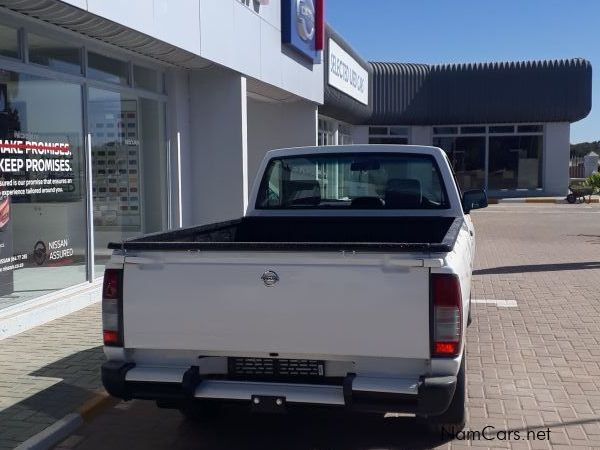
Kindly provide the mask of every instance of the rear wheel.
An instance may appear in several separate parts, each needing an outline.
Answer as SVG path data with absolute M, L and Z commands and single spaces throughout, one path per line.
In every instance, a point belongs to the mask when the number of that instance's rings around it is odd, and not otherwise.
M 469 301 L 469 309 L 468 313 L 467 326 L 470 326 L 472 322 L 472 308 L 471 303 L 472 305 L 471 298 L 470 296 Z
M 466 411 L 465 407 L 466 397 L 466 353 L 463 353 L 460 369 L 457 378 L 457 383 L 455 392 L 451 403 L 448 409 L 442 414 L 438 416 L 432 416 L 427 418 L 427 427 L 431 433 L 448 434 L 455 434 L 459 432 L 464 428 L 466 421 Z
M 568 194 L 566 198 L 568 202 L 568 203 L 572 204 L 576 203 L 577 199 L 575 195 L 571 193 L 569 194 Z

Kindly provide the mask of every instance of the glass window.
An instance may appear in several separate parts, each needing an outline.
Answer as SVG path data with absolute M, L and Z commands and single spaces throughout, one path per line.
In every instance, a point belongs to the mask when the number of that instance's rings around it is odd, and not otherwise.
M 398 135 L 403 136 L 407 136 L 408 134 L 408 128 L 404 127 L 390 127 L 389 130 L 389 134 L 397 136 Z
M 92 52 L 88 52 L 88 76 L 97 80 L 124 85 L 129 84 L 129 65 L 127 62 L 108 57 Z
M 323 119 L 319 119 L 318 124 L 319 122 L 318 137 L 318 145 L 322 146 L 327 145 L 336 145 L 335 136 L 335 125 L 332 121 Z
M 16 58 L 20 58 L 19 43 L 19 35 L 18 30 L 13 28 L 2 25 L 0 25 L 0 55 L 8 57 Z
M 492 133 L 514 133 L 514 128 L 513 124 L 508 126 L 490 126 L 489 128 L 489 132 Z
M 439 137 L 433 139 L 433 145 L 443 149 L 447 154 L 456 176 L 459 185 L 462 191 L 473 189 L 480 189 L 485 187 L 485 161 L 486 139 L 484 136 L 478 137 L 473 136 L 471 137 Z
M 458 127 L 435 127 L 433 128 L 433 132 L 434 134 L 443 135 L 441 134 L 447 135 L 458 134 Z
M 166 170 L 165 103 L 100 89 L 89 88 L 88 114 L 90 123 L 96 124 L 95 129 L 128 130 L 117 133 L 92 133 L 92 163 L 94 198 L 94 230 L 96 271 L 101 274 L 102 266 L 110 256 L 107 244 L 143 234 L 162 230 L 166 228 L 167 183 L 165 178 Z
M 4 145 L 0 153 L 0 309 L 5 307 L 82 282 L 86 281 L 86 261 L 85 196 L 82 115 L 82 91 L 78 85 L 0 70 L 0 139 Z
M 133 66 L 134 76 L 134 87 L 140 88 L 155 92 L 159 92 L 159 82 L 158 84 L 159 75 L 157 71 L 144 67 L 136 65 Z
M 388 133 L 388 127 L 369 127 L 369 134 L 374 135 L 387 135 Z
M 543 132 L 543 126 L 541 125 L 521 125 L 517 127 L 517 132 L 520 133 L 539 133 Z
M 404 145 L 408 144 L 408 138 L 404 137 L 370 137 L 369 140 L 369 144 L 395 144 Z
M 466 127 L 461 127 L 461 133 L 464 134 L 485 134 L 486 132 L 486 127 L 484 126 L 464 126 Z
M 352 128 L 348 126 L 340 124 L 338 128 L 338 144 L 341 145 L 349 145 L 353 144 L 352 132 Z
M 489 189 L 493 190 L 510 189 L 530 189 L 541 188 L 543 136 L 512 136 L 493 136 L 489 138 L 489 170 L 488 177 Z
M 408 144 L 409 127 L 404 127 L 393 126 L 391 127 L 369 127 L 370 132 L 369 141 L 370 144 L 393 144 L 404 145 Z
M 439 209 L 448 207 L 447 198 L 436 162 L 433 158 L 427 155 L 355 153 L 351 154 L 298 156 L 271 160 L 261 184 L 256 205 L 257 209 L 335 208 L 387 209 Z
M 30 62 L 46 66 L 56 70 L 78 75 L 81 75 L 81 48 L 76 46 L 44 37 L 31 33 L 28 34 L 29 58 Z

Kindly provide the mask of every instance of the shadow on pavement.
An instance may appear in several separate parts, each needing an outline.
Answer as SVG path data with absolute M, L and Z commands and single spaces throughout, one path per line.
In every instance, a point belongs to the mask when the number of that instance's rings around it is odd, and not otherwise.
M 573 270 L 600 269 L 600 261 L 591 261 L 589 262 L 561 263 L 555 264 L 540 264 L 508 266 L 495 267 L 486 269 L 479 269 L 473 270 L 473 275 L 509 274 L 525 273 L 530 272 L 564 271 Z
M 197 448 L 206 449 L 329 449 L 342 449 L 346 450 L 361 449 L 425 449 L 442 445 L 451 439 L 429 434 L 412 418 L 392 418 L 386 419 L 376 416 L 347 414 L 342 412 L 329 412 L 318 410 L 290 413 L 286 415 L 277 416 L 254 415 L 246 413 L 238 413 L 222 419 L 210 425 L 199 425 L 182 419 L 178 429 L 178 437 L 173 448 L 186 448 L 192 442 L 197 442 Z
M 17 403 L 0 411 L 0 449 L 12 448 L 15 442 L 19 443 L 26 440 L 71 412 L 76 410 L 96 392 L 101 388 L 100 373 L 100 366 L 104 358 L 102 347 L 98 346 L 74 354 L 27 374 L 16 374 L 13 380 L 14 387 L 8 389 L 4 397 L 16 399 Z M 20 356 L 24 359 L 31 357 L 26 352 Z

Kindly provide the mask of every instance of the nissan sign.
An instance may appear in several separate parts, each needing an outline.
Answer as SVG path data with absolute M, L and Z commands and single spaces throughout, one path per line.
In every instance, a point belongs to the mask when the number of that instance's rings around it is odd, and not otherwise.
M 323 0 L 283 0 L 281 9 L 282 21 L 282 42 L 294 51 L 311 60 L 313 63 L 319 61 L 319 50 L 317 47 L 317 33 L 324 28 L 319 24 L 323 19 L 321 14 L 318 14 L 318 8 Z

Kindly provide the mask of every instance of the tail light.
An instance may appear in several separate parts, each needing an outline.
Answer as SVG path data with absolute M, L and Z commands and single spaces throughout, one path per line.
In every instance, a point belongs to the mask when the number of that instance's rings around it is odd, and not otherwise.
M 103 340 L 105 346 L 123 346 L 122 308 L 122 289 L 123 271 L 120 269 L 106 269 L 104 275 L 102 301 Z
M 461 351 L 462 325 L 462 301 L 460 285 L 458 277 L 452 274 L 432 274 L 433 316 L 433 334 L 432 357 L 455 357 L 459 355 Z

